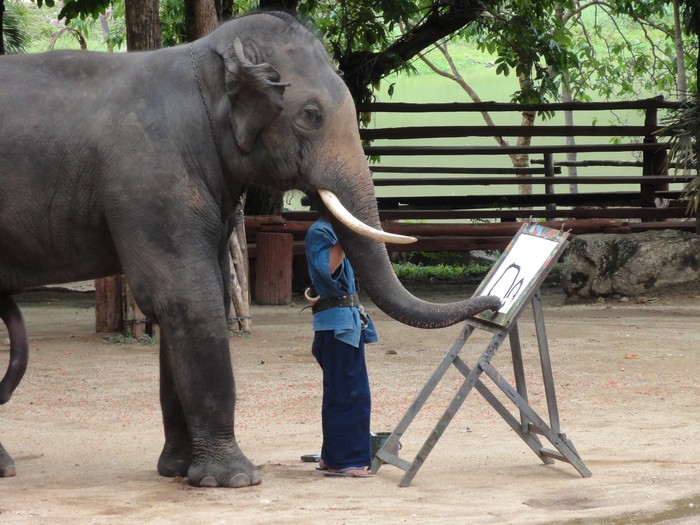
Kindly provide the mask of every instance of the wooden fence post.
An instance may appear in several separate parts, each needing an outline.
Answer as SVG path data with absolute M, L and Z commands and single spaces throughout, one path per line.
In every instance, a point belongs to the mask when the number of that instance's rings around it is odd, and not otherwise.
M 643 150 L 643 159 L 642 176 L 648 176 L 660 175 L 668 173 L 668 169 L 665 148 L 660 151 Z M 653 208 L 656 207 L 655 199 L 657 191 L 665 191 L 669 189 L 668 183 L 660 183 L 650 184 L 642 183 L 640 188 L 641 206 Z M 658 110 L 655 106 L 646 107 L 644 126 L 657 128 L 658 124 Z M 646 135 L 642 141 L 646 144 L 656 144 L 657 140 L 656 135 Z M 656 220 L 652 218 L 648 219 L 642 218 L 642 221 Z
M 292 291 L 292 269 L 293 247 L 293 235 L 285 233 L 276 233 L 258 232 L 257 237 L 257 246 L 255 292 L 256 303 L 264 305 L 291 305 Z
M 554 160 L 554 155 L 551 153 L 543 153 L 544 167 L 544 177 L 555 177 Z M 553 195 L 555 192 L 554 184 L 545 184 L 545 194 L 549 195 Z M 552 203 L 548 203 L 545 208 L 549 211 L 553 211 L 556 210 L 556 204 Z
M 96 332 L 119 332 L 122 328 L 122 286 L 123 276 L 117 275 L 95 280 L 95 292 L 96 297 L 95 312 L 95 326 Z

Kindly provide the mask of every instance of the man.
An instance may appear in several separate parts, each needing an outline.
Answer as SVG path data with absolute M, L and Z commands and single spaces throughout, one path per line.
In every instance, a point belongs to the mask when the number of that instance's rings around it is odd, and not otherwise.
M 314 338 L 311 351 L 323 370 L 323 391 L 322 414 L 323 441 L 319 469 L 325 470 L 327 476 L 341 476 L 359 478 L 371 477 L 371 472 L 367 468 L 371 461 L 370 417 L 371 399 L 363 344 L 378 341 L 372 321 L 365 314 L 358 300 L 353 270 L 328 219 L 327 211 L 322 203 L 316 206 L 322 215 L 309 229 L 305 239 L 308 268 L 312 284 L 311 296 L 307 291 L 307 298 L 312 302 Z

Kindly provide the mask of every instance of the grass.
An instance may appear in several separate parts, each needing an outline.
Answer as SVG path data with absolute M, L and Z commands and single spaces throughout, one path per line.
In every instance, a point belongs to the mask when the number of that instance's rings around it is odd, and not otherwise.
M 400 263 L 392 265 L 398 278 L 403 281 L 433 282 L 437 281 L 442 282 L 481 282 L 493 267 L 492 263 L 483 265 L 474 263 L 467 265 L 441 263 L 432 265 L 423 265 L 411 263 Z M 561 271 L 562 263 L 556 263 L 550 271 L 550 275 L 558 275 Z
M 115 345 L 127 345 L 140 344 L 146 346 L 157 346 L 159 343 L 159 338 L 155 336 L 144 335 L 137 339 L 131 335 L 116 334 L 114 335 L 107 336 L 102 339 L 108 344 Z
M 475 264 L 465 265 L 438 264 L 425 266 L 412 263 L 402 263 L 392 265 L 397 276 L 401 280 L 424 281 L 443 281 L 450 282 L 481 280 L 490 270 L 492 266 Z

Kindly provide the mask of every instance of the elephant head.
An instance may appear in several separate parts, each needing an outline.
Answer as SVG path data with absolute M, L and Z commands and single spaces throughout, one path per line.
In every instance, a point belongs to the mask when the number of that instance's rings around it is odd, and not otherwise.
M 382 232 L 371 173 L 360 139 L 355 106 L 340 72 L 333 66 L 323 45 L 309 30 L 290 16 L 280 13 L 267 13 L 240 18 L 212 35 L 210 45 L 223 60 L 229 105 L 228 120 L 233 130 L 235 146 L 251 168 L 246 183 L 267 186 L 277 189 L 300 189 L 308 195 L 319 195 L 333 214 L 334 227 L 363 287 L 377 307 L 396 320 L 415 327 L 436 328 L 452 325 L 485 309 L 496 309 L 501 305 L 498 297 L 481 297 L 448 304 L 436 304 L 417 299 L 402 286 L 392 269 L 384 242 L 411 242 L 413 239 Z M 234 175 L 241 179 L 240 167 Z M 224 28 L 232 34 L 224 34 Z
M 378 308 L 402 323 L 421 328 L 437 328 L 452 325 L 483 310 L 499 308 L 500 300 L 496 297 L 481 297 L 448 304 L 435 304 L 416 298 L 401 285 L 390 264 L 385 242 L 409 242 L 413 239 L 388 234 L 382 231 L 371 172 L 361 144 L 354 103 L 339 71 L 332 65 L 322 44 L 309 30 L 290 16 L 278 12 L 240 18 L 234 24 L 223 26 L 233 35 L 211 35 L 210 47 L 223 59 L 228 100 L 228 122 L 232 128 L 236 146 L 251 169 L 245 182 L 280 189 L 300 189 L 308 195 L 320 195 L 334 216 L 334 227 L 362 285 Z M 241 180 L 240 167 L 234 175 Z

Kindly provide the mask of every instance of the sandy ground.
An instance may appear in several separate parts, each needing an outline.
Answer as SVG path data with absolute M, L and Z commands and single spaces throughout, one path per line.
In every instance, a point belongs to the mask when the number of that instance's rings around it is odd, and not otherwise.
M 31 337 L 30 369 L 10 403 L 0 408 L 0 439 L 16 460 L 18 476 L 0 480 L 0 524 L 263 523 L 472 523 L 481 524 L 522 523 L 700 523 L 700 389 L 698 383 L 700 340 L 700 292 L 690 289 L 644 301 L 568 304 L 556 287 L 544 293 L 545 315 L 563 429 L 594 476 L 584 479 L 567 463 L 544 465 L 477 393 L 472 393 L 408 488 L 398 487 L 403 471 L 386 463 L 372 480 L 330 479 L 299 458 L 319 450 L 320 372 L 310 354 L 310 313 L 299 313 L 299 302 L 292 307 L 254 307 L 254 333 L 230 339 L 239 395 L 236 434 L 245 453 L 260 466 L 264 483 L 249 489 L 201 489 L 157 475 L 155 466 L 162 442 L 158 396 L 157 347 L 107 344 L 94 330 L 94 313 L 90 294 L 25 295 L 22 305 Z M 461 328 L 426 331 L 403 327 L 370 307 L 382 341 L 367 348 L 373 398 L 373 430 L 392 431 Z M 412 460 L 463 378 L 452 368 L 403 438 L 401 457 Z M 526 311 L 519 323 L 532 405 L 546 418 L 532 315 Z M 471 295 L 469 286 L 451 285 L 417 289 L 418 294 L 446 301 Z M 476 333 L 461 352 L 470 365 L 488 342 L 488 334 Z M 493 362 L 506 377 L 512 370 L 507 343 Z M 0 332 L 0 359 L 6 363 L 7 339 Z

